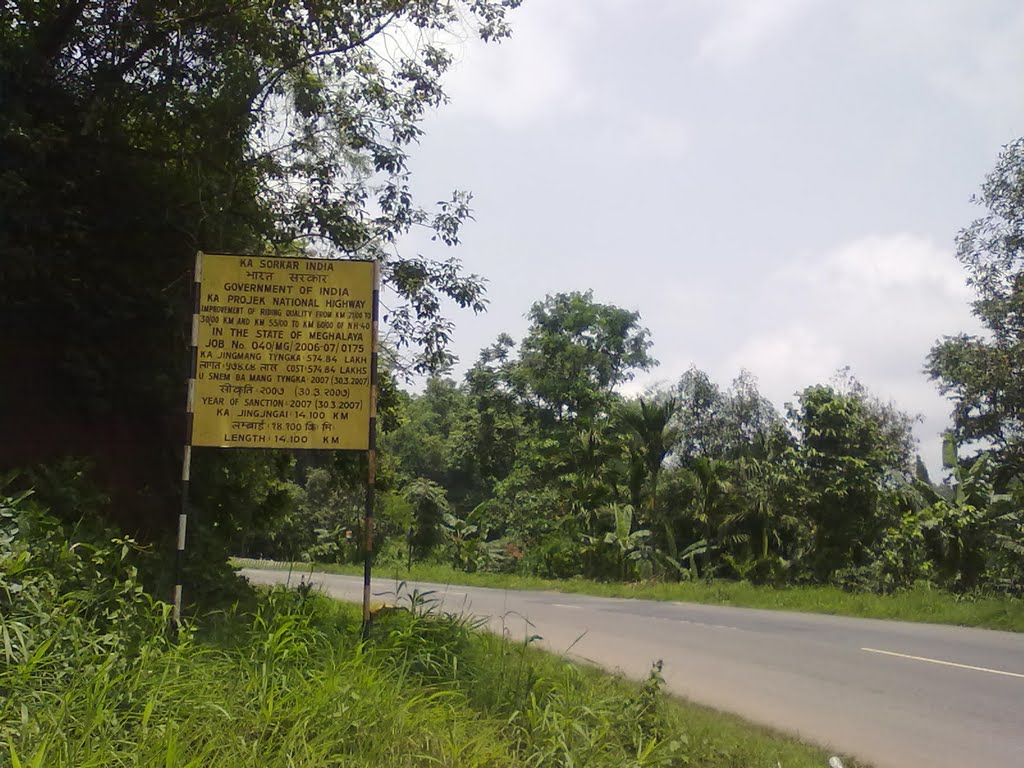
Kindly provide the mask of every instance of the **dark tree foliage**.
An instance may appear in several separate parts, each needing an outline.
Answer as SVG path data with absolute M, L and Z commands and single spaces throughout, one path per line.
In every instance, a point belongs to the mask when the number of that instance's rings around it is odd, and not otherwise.
M 410 192 L 407 156 L 425 112 L 446 101 L 439 81 L 452 58 L 432 41 L 444 30 L 470 31 L 490 40 L 507 36 L 506 12 L 520 0 L 160 0 L 1 0 L 0 10 L 0 352 L 10 372 L 0 385 L 1 465 L 20 465 L 68 454 L 92 456 L 126 526 L 157 531 L 167 525 L 180 444 L 190 268 L 195 250 L 377 258 L 397 300 L 388 317 L 394 343 L 409 350 L 408 368 L 424 371 L 449 364 L 450 323 L 440 313 L 442 299 L 480 311 L 483 305 L 481 280 L 463 274 L 457 262 L 396 255 L 395 242 L 414 227 L 426 227 L 443 244 L 454 245 L 469 214 L 469 195 L 460 191 L 430 210 L 419 205 Z M 208 458 L 226 468 L 236 459 Z
M 987 211 L 957 236 L 957 256 L 968 272 L 967 282 L 976 293 L 971 309 L 987 330 L 984 335 L 961 335 L 945 338 L 931 350 L 926 371 L 939 382 L 940 390 L 953 400 L 954 432 L 959 445 L 979 441 L 993 449 L 1004 468 L 1002 480 L 1024 473 L 1024 139 L 1018 139 L 1004 148 L 975 201 Z
M 475 440 L 469 452 L 477 468 L 480 482 L 491 490 L 497 482 L 509 475 L 515 465 L 515 450 L 524 428 L 524 411 L 521 399 L 513 386 L 514 377 L 512 372 L 516 363 L 513 359 L 514 341 L 506 334 L 501 334 L 493 345 L 481 351 L 478 361 L 466 374 L 466 387 L 474 410 L 477 415 Z
M 442 520 L 448 512 L 449 507 L 444 488 L 433 482 L 422 478 L 417 478 L 408 485 L 405 492 L 405 497 L 412 509 L 412 526 L 409 532 L 409 546 L 412 554 L 422 557 L 430 552 L 440 541 Z
M 911 420 L 894 409 L 870 398 L 859 385 L 845 392 L 829 386 L 808 387 L 800 395 L 799 406 L 790 410 L 791 423 L 796 433 L 805 486 L 804 501 L 807 563 L 815 578 L 823 581 L 839 570 L 866 566 L 869 561 L 871 548 L 890 521 L 885 507 L 883 491 L 886 485 L 905 481 L 910 477 L 912 456 Z

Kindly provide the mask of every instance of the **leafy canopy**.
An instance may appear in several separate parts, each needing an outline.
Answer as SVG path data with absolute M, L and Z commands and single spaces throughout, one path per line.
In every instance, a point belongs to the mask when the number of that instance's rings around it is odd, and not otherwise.
M 522 378 L 549 416 L 558 422 L 593 418 L 608 407 L 615 387 L 632 379 L 635 370 L 648 370 L 657 362 L 647 353 L 652 344 L 648 330 L 639 325 L 640 313 L 593 301 L 592 291 L 555 294 L 535 303 L 528 314 L 530 328 L 521 345 L 519 367 Z
M 476 310 L 484 308 L 482 279 L 464 273 L 457 261 L 398 252 L 399 243 L 414 229 L 424 229 L 442 245 L 458 244 L 460 227 L 471 215 L 469 193 L 457 191 L 435 205 L 423 206 L 412 194 L 407 155 L 420 136 L 423 116 L 446 101 L 441 78 L 453 59 L 441 43 L 455 35 L 497 40 L 510 34 L 505 16 L 518 0 L 0 0 L 0 328 L 0 358 L 14 362 L 14 374 L 0 383 L 0 417 L 7 439 L 0 449 L 0 466 L 46 461 L 68 454 L 90 455 L 130 529 L 139 530 L 139 518 L 167 526 L 173 514 L 187 359 L 190 270 L 195 250 L 378 259 L 389 291 L 384 325 L 407 370 L 418 371 L 448 367 L 451 322 L 441 314 L 444 301 Z M 211 477 L 229 474 L 237 458 L 211 457 Z
M 926 370 L 954 404 L 953 417 L 956 440 L 960 444 L 978 441 L 991 445 L 1010 475 L 1024 473 L 1024 139 L 1018 139 L 1005 147 L 976 200 L 987 212 L 962 231 L 957 238 L 957 257 L 969 272 L 967 281 L 976 293 L 971 309 L 987 330 L 984 335 L 962 334 L 944 339 L 931 350 Z

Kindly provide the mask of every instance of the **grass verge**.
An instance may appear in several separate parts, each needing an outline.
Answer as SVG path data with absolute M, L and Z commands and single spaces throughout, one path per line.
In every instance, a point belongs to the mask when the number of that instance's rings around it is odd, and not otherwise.
M 0 691 L 8 695 L 0 710 L 0 766 L 239 766 L 306 768 L 329 766 L 501 768 L 579 766 L 626 768 L 660 766 L 823 768 L 829 756 L 821 750 L 661 696 L 658 670 L 641 687 L 475 630 L 465 618 L 432 614 L 428 607 L 384 612 L 376 618 L 368 641 L 361 640 L 357 609 L 305 591 L 276 589 L 261 595 L 249 611 L 237 609 L 208 616 L 173 645 L 156 635 L 102 656 L 56 654 L 59 644 L 44 641 L 26 653 L 10 654 L 0 672 Z
M 444 565 L 416 563 L 410 568 L 396 564 L 378 565 L 375 572 L 380 576 L 399 580 L 523 590 L 545 590 L 601 596 L 689 602 L 709 604 L 945 624 L 1024 632 L 1024 599 L 1008 596 L 959 596 L 934 588 L 923 586 L 889 595 L 850 593 L 831 586 L 769 587 L 729 581 L 667 583 L 663 582 L 619 583 L 596 582 L 584 579 L 552 580 L 509 574 L 465 573 Z M 362 566 L 314 564 L 315 571 L 357 575 L 362 574 Z M 288 568 L 290 564 L 237 558 L 233 563 L 245 567 Z M 295 570 L 310 570 L 310 563 L 294 563 Z

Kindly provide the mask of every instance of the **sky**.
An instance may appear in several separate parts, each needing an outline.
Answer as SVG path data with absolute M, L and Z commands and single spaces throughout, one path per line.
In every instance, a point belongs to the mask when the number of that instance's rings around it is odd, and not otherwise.
M 453 188 L 472 190 L 474 215 L 453 255 L 425 241 L 407 244 L 428 257 L 454 256 L 488 280 L 489 310 L 481 316 L 455 311 L 456 378 L 501 331 L 521 339 L 530 305 L 550 293 L 593 289 L 595 300 L 638 311 L 652 338 L 658 367 L 626 386 L 629 393 L 672 382 L 694 364 L 724 387 L 744 368 L 756 375 L 762 392 L 781 408 L 804 387 L 827 381 L 844 365 L 874 394 L 921 418 L 915 430 L 932 475 L 940 470 L 941 432 L 948 424 L 949 405 L 922 371 L 929 348 L 944 335 L 977 331 L 963 269 L 954 256 L 956 233 L 983 212 L 970 202 L 1003 145 L 1024 133 L 1024 2 L 1007 0 L 527 0 L 512 14 L 513 38 L 499 43 L 455 42 L 456 64 L 446 79 L 451 102 L 424 122 L 425 136 L 413 153 L 414 188 L 424 201 L 446 199 Z

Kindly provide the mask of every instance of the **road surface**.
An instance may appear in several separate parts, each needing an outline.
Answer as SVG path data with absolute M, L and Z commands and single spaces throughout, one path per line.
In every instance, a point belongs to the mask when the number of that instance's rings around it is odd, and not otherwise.
M 524 633 L 541 635 L 545 649 L 583 659 L 637 679 L 645 677 L 653 661 L 662 659 L 667 689 L 693 701 L 727 711 L 872 763 L 878 768 L 1024 767 L 1024 634 L 956 627 L 691 604 L 415 583 L 408 589 L 432 590 L 445 609 L 487 617 L 491 628 L 522 638 Z M 344 600 L 361 601 L 361 578 L 316 573 L 311 579 L 330 595 Z M 288 572 L 248 569 L 242 573 L 255 584 L 285 582 Z M 373 581 L 374 600 L 394 602 L 395 582 L 382 579 Z

